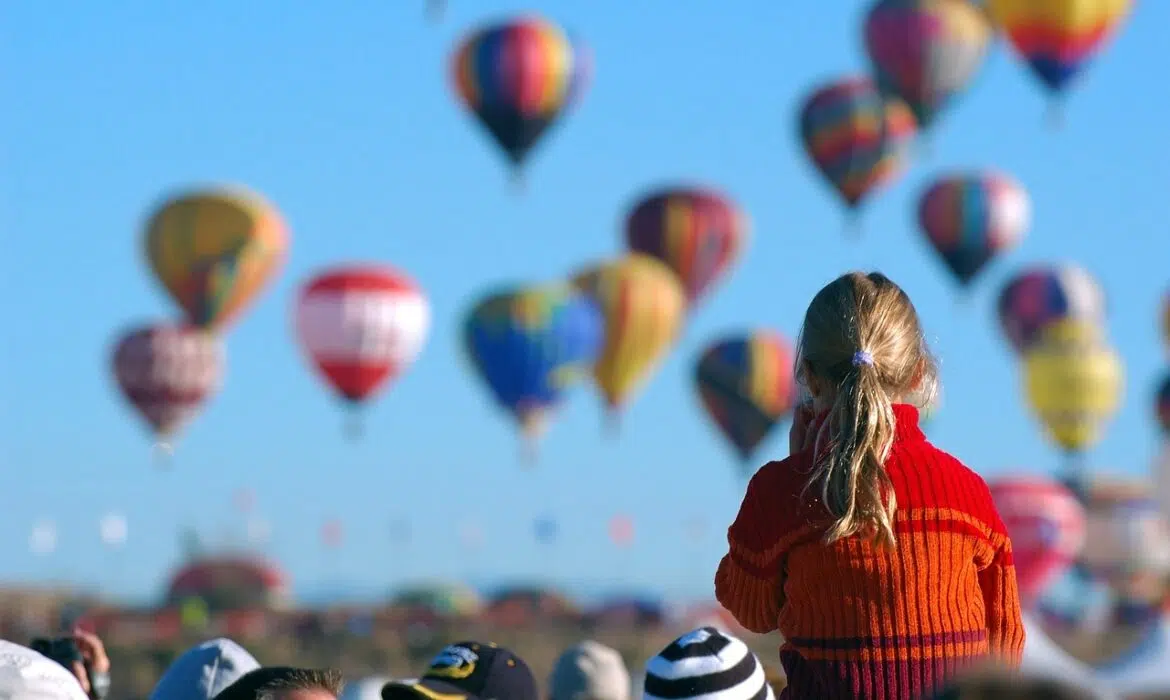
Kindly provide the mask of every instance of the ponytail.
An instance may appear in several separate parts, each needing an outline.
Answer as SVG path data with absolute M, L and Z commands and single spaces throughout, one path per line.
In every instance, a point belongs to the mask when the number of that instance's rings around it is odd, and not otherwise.
M 896 503 L 891 481 L 884 466 L 892 447 L 896 423 L 891 400 L 868 353 L 858 352 L 853 359 L 853 367 L 842 379 L 829 418 L 829 424 L 833 437 L 830 451 L 816 466 L 809 483 L 819 483 L 823 502 L 835 520 L 824 535 L 827 544 L 854 534 L 892 548 L 896 543 L 893 525 Z

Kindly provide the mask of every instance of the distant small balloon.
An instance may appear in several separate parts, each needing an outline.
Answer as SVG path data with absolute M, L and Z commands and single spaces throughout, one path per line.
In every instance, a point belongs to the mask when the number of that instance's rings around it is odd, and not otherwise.
M 109 513 L 100 520 L 99 527 L 100 536 L 103 544 L 109 547 L 118 547 L 126 543 L 128 532 L 128 525 L 125 517 L 119 513 Z

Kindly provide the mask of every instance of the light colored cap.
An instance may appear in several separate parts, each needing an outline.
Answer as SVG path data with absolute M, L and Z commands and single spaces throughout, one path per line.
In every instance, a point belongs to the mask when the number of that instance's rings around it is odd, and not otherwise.
M 587 640 L 566 650 L 556 662 L 549 682 L 550 700 L 630 700 L 631 682 L 628 670 L 619 653 L 613 649 L 593 641 Z
M 35 651 L 10 642 L 0 640 L 0 698 L 7 700 L 88 700 L 78 681 L 73 674 L 60 665 Z
M 370 676 L 346 683 L 339 700 L 381 700 L 381 692 L 383 687 L 393 679 L 383 676 Z

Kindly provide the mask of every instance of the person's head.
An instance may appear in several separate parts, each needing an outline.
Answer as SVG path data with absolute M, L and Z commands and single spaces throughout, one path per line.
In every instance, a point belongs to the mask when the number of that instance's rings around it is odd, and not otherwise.
M 983 669 L 962 676 L 934 696 L 932 700 L 1102 700 L 1102 695 L 1092 690 L 1079 687 L 1062 680 L 1029 676 L 1020 672 L 1000 669 Z
M 647 662 L 643 687 L 643 700 L 684 700 L 701 697 L 705 700 L 774 700 L 775 696 L 766 676 L 765 669 L 758 659 L 743 642 L 712 627 L 704 627 L 692 631 L 678 638 Z
M 384 700 L 539 700 L 535 678 L 527 664 L 512 652 L 493 643 L 467 641 L 449 645 L 440 652 L 417 681 L 392 681 L 383 687 L 381 695 Z
M 287 667 L 262 667 L 246 673 L 215 696 L 215 700 L 336 700 L 342 689 L 343 681 L 340 673 L 332 669 L 314 669 Z
M 819 459 L 808 484 L 820 489 L 824 503 L 836 520 L 825 535 L 828 542 L 852 535 L 861 535 L 890 545 L 894 545 L 893 518 L 896 506 L 884 466 L 894 440 L 895 424 L 893 405 L 917 395 L 920 402 L 930 403 L 936 390 L 937 374 L 915 308 L 904 291 L 882 274 L 853 272 L 839 277 L 819 291 L 807 309 L 798 345 L 796 373 L 812 395 L 816 411 L 829 411 L 830 447 Z
M 230 639 L 218 638 L 198 645 L 177 658 L 168 668 L 156 685 L 150 696 L 150 700 L 210 700 L 247 673 L 259 668 L 259 664 L 251 654 Z
M 627 668 L 619 653 L 613 649 L 593 641 L 587 640 L 566 650 L 557 660 L 549 679 L 549 700 L 630 700 L 631 679 Z

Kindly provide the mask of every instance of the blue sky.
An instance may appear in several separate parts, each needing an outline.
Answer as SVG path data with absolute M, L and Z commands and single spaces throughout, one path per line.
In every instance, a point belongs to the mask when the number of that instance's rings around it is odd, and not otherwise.
M 1167 354 L 1156 322 L 1167 281 L 1170 93 L 1155 87 L 1170 5 L 1145 1 L 1070 96 L 1063 130 L 1049 129 L 1042 90 L 1003 46 L 997 46 L 974 86 L 936 128 L 929 155 L 868 208 L 860 240 L 844 237 L 842 210 L 807 163 L 794 137 L 796 105 L 815 84 L 866 67 L 859 39 L 862 2 L 704 3 L 672 0 L 608 3 L 549 0 L 535 8 L 581 34 L 595 52 L 596 76 L 579 107 L 537 149 L 523 197 L 510 189 L 500 155 L 452 98 L 447 57 L 465 29 L 528 7 L 506 0 L 452 0 L 443 24 L 424 22 L 422 1 L 307 3 L 210 0 L 188 8 L 128 0 L 60 11 L 40 2 L 10 7 L 0 60 L 12 98 L 0 117 L 4 138 L 0 297 L 8 335 L 0 347 L 0 462 L 7 477 L 0 523 L 0 580 L 20 581 L 67 577 L 139 596 L 155 596 L 177 558 L 176 532 L 187 523 L 214 537 L 242 525 L 231 504 L 234 491 L 251 487 L 274 531 L 269 550 L 304 588 L 322 580 L 348 580 L 369 588 L 423 576 L 505 579 L 535 575 L 663 589 L 674 596 L 705 596 L 742 490 L 728 449 L 701 414 L 689 377 L 701 344 L 724 331 L 766 325 L 794 335 L 808 300 L 828 280 L 851 267 L 882 269 L 911 292 L 942 361 L 945 403 L 932 428 L 933 439 L 988 476 L 1009 470 L 1052 471 L 1060 464 L 1021 402 L 1017 368 L 996 327 L 991 304 L 1002 280 L 1025 262 L 1077 260 L 1098 276 L 1110 296 L 1110 335 L 1127 363 L 1127 400 L 1090 462 L 1099 469 L 1141 474 L 1157 447 L 1149 397 Z M 521 470 L 515 433 L 472 375 L 456 342 L 458 324 L 477 294 L 498 283 L 551 280 L 620 250 L 620 218 L 641 189 L 672 181 L 710 182 L 736 197 L 754 220 L 753 238 L 733 277 L 697 312 L 677 348 L 628 412 L 620 439 L 605 438 L 596 394 L 579 391 L 548 435 L 537 470 Z M 173 186 L 233 180 L 261 190 L 285 212 L 294 234 L 288 266 L 230 335 L 227 386 L 183 436 L 171 471 L 156 471 L 143 427 L 114 392 L 107 362 L 112 338 L 123 325 L 167 317 L 174 309 L 147 273 L 139 230 L 148 209 Z M 365 442 L 346 442 L 339 408 L 303 362 L 289 332 L 289 306 L 297 285 L 320 265 L 355 259 L 388 261 L 414 275 L 434 305 L 434 331 L 416 367 L 371 408 Z M 915 227 L 912 202 L 929 177 L 945 167 L 1001 167 L 1024 183 L 1034 200 L 1034 228 L 1020 247 L 988 272 L 965 303 Z M 129 546 L 113 556 L 98 545 L 97 521 L 106 510 L 121 510 L 129 520 Z M 61 540 L 56 555 L 39 560 L 28 552 L 28 531 L 39 517 L 57 520 Z M 616 512 L 635 517 L 638 540 L 625 552 L 609 546 L 605 523 Z M 560 519 L 560 544 L 548 553 L 534 541 L 532 521 L 548 512 Z M 338 552 L 323 553 L 317 531 L 330 516 L 345 520 L 346 543 Z M 457 530 L 466 520 L 482 523 L 486 545 L 473 555 L 460 548 Z M 391 524 L 401 517 L 412 521 L 415 539 L 407 549 L 392 545 Z M 705 540 L 688 544 L 685 524 L 699 515 L 709 524 Z M 760 455 L 786 455 L 786 425 Z

